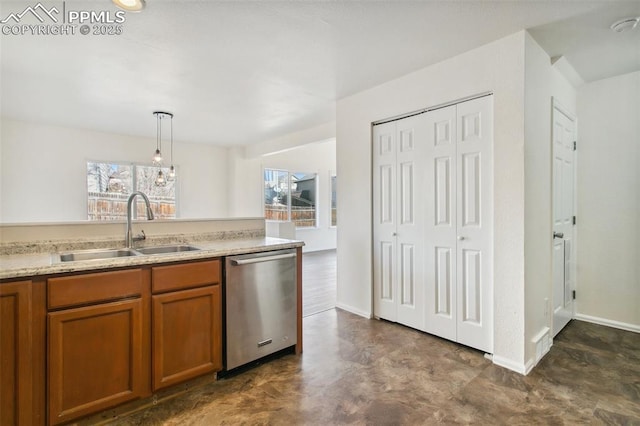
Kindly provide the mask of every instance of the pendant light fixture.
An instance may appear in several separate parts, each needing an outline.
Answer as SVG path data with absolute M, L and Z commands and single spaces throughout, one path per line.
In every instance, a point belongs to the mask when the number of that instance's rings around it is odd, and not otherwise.
M 173 157 L 173 115 L 171 115 L 170 137 L 170 168 L 168 174 L 168 179 L 172 180 L 176 178 L 176 171 L 174 166 Z
M 153 156 L 153 164 L 160 166 L 155 182 L 155 186 L 165 186 L 167 182 L 166 178 L 163 172 L 161 167 L 163 158 L 161 153 L 162 135 L 162 119 L 170 119 L 171 150 L 172 152 L 173 138 L 173 131 L 172 126 L 173 114 L 171 113 L 160 111 L 156 111 L 152 113 L 156 116 L 157 126 L 156 150 Z M 173 164 L 171 167 L 173 168 Z

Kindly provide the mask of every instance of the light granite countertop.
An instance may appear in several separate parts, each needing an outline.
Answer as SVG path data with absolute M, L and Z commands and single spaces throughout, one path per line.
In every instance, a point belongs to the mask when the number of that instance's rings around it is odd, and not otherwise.
M 144 255 L 95 260 L 60 262 L 58 253 L 44 253 L 4 255 L 0 256 L 0 280 L 64 273 L 87 271 L 110 268 L 120 268 L 141 265 L 209 258 L 274 250 L 302 247 L 304 242 L 296 240 L 290 240 L 268 237 L 257 237 L 259 238 L 231 239 L 211 241 L 199 241 L 188 244 L 201 250 L 164 254 Z M 121 248 L 116 245 L 111 248 Z

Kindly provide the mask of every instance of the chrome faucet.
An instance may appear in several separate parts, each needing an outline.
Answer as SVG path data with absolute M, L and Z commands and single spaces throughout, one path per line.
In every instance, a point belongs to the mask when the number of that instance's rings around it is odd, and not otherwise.
M 145 239 L 144 232 L 142 233 L 142 237 L 133 237 L 132 232 L 132 207 L 133 201 L 136 195 L 140 195 L 143 199 L 146 205 L 147 220 L 153 220 L 154 216 L 150 206 L 150 202 L 147 196 L 142 192 L 138 191 L 134 191 L 129 195 L 127 202 L 127 220 L 126 243 L 126 248 L 132 248 L 134 240 Z

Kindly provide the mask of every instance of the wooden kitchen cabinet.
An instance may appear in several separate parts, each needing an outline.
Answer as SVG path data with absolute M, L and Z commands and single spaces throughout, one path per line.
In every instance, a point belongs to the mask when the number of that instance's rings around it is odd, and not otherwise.
M 152 268 L 152 288 L 155 292 L 166 291 L 152 296 L 152 333 L 153 337 L 152 364 L 152 386 L 154 391 L 205 374 L 222 370 L 222 313 L 220 260 L 209 261 L 156 267 Z M 168 289 L 190 289 L 166 292 Z
M 33 357 L 31 335 L 32 322 L 31 317 L 31 281 L 18 281 L 4 284 L 0 284 L 0 412 L 0 425 L 27 425 L 32 423 L 32 394 L 31 390 L 32 376 L 32 361 Z
M 149 388 L 148 361 L 149 357 L 148 344 L 148 310 L 145 306 L 144 289 L 144 275 L 141 269 L 77 275 L 48 279 L 48 309 L 65 308 L 47 314 L 48 332 L 48 424 L 59 424 L 145 396 Z M 124 300 L 110 301 L 117 297 Z

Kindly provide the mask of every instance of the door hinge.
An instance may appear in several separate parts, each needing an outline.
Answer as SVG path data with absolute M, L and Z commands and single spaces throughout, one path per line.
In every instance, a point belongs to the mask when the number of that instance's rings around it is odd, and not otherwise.
M 576 290 L 573 290 L 572 293 L 572 299 L 575 300 L 576 298 Z
M 576 151 L 577 149 L 577 141 L 574 141 L 573 144 L 573 150 Z
M 574 215 L 572 219 L 572 224 L 575 225 L 576 225 L 576 216 Z

